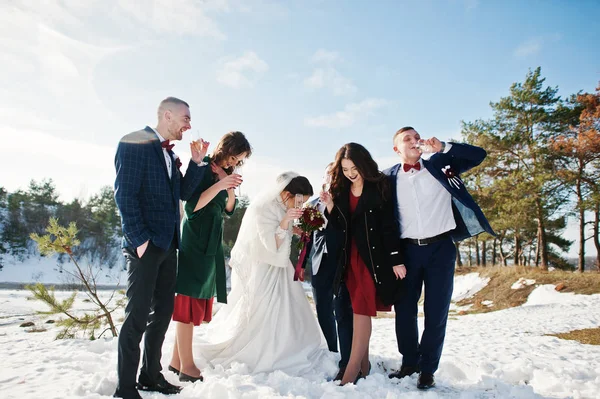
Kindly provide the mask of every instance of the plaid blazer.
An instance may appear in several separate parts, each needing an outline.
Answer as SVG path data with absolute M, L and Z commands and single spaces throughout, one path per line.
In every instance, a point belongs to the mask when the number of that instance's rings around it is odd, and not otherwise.
M 120 139 L 115 158 L 116 177 L 115 184 L 115 200 L 121 216 L 123 234 L 124 234 L 122 246 L 135 249 L 149 240 L 155 245 L 165 250 L 169 248 L 175 235 L 177 247 L 179 247 L 180 235 L 180 200 L 187 200 L 201 181 L 206 169 L 190 160 L 184 177 L 176 167 L 175 156 L 171 150 L 172 179 L 169 177 L 162 147 L 159 138 L 149 126 L 144 129 L 129 134 Z

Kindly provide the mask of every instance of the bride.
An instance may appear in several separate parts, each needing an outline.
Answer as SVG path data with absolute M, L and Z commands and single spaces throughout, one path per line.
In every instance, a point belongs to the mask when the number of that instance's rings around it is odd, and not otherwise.
M 207 333 L 208 344 L 198 345 L 198 354 L 213 365 L 227 367 L 236 362 L 245 364 L 251 374 L 279 370 L 291 375 L 300 375 L 331 363 L 331 368 L 336 369 L 332 359 L 326 360 L 330 356 L 323 336 L 308 302 L 301 283 L 293 281 L 294 270 L 290 259 L 293 220 L 299 217 L 303 211 L 294 208 L 296 194 L 301 194 L 305 203 L 313 193 L 312 187 L 307 179 L 293 172 L 287 172 L 278 176 L 274 187 L 267 189 L 252 202 L 244 216 L 237 239 L 231 253 L 232 281 L 232 290 L 228 298 L 228 304 L 223 306 L 215 316 Z

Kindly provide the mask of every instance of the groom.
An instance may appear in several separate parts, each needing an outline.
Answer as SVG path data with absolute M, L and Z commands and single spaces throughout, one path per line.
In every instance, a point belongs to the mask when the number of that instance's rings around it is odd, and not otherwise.
M 448 312 L 452 295 L 456 249 L 453 241 L 459 241 L 483 232 L 495 235 L 483 213 L 466 189 L 459 175 L 480 164 L 486 158 L 486 152 L 481 148 L 465 144 L 440 142 L 437 138 L 425 139 L 423 151 L 417 147 L 421 136 L 411 127 L 403 127 L 394 134 L 394 150 L 399 156 L 401 162 L 384 172 L 389 177 L 396 206 L 396 216 L 402 240 L 407 274 L 405 281 L 406 295 L 395 304 L 396 320 L 396 333 L 399 351 L 402 355 L 402 364 L 400 370 L 391 374 L 389 378 L 401 378 L 420 372 L 417 385 L 418 389 L 428 389 L 435 386 L 434 374 L 438 367 L 444 342 Z M 425 289 L 424 307 L 425 325 L 420 344 L 417 324 L 418 304 L 424 283 Z M 421 151 L 434 153 L 429 160 L 421 159 Z
M 176 251 L 179 245 L 180 199 L 187 200 L 200 182 L 206 170 L 206 164 L 202 162 L 210 144 L 202 140 L 190 143 L 191 157 L 185 177 L 178 171 L 181 164 L 178 157 L 173 153 L 171 141 L 182 139 L 183 132 L 190 129 L 191 116 L 188 104 L 180 99 L 168 97 L 158 106 L 158 123 L 155 129 L 148 127 L 124 136 L 119 143 L 115 159 L 116 174 L 115 187 L 115 200 L 121 216 L 124 236 L 122 245 L 128 268 L 127 303 L 124 322 L 121 328 L 118 343 L 118 384 L 114 397 L 129 399 L 142 399 L 137 390 L 153 391 L 165 394 L 178 393 L 182 388 L 169 384 L 161 373 L 161 349 L 173 310 L 177 260 Z M 145 332 L 144 352 L 141 370 L 137 385 L 136 378 L 140 356 L 140 341 Z

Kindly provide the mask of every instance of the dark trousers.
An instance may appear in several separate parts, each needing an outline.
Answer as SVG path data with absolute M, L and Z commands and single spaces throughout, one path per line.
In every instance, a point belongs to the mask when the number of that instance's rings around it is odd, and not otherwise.
M 341 283 L 339 295 L 335 297 L 334 301 L 335 313 L 338 330 L 338 335 L 340 347 L 340 352 L 341 358 L 339 364 L 340 367 L 346 367 L 349 361 L 352 346 L 353 328 L 353 312 L 349 293 L 345 284 Z
M 442 351 L 445 336 L 448 314 L 453 288 L 454 269 L 456 256 L 456 249 L 451 239 L 446 239 L 425 246 L 421 246 L 404 241 L 403 245 L 407 274 L 405 283 L 406 293 L 401 300 L 395 303 L 396 321 L 396 333 L 399 351 L 402 355 L 402 366 L 420 366 L 422 372 L 433 373 L 437 370 Z M 421 295 L 423 283 L 425 287 L 424 310 L 425 325 L 420 345 L 418 339 L 418 302 Z
M 327 254 L 323 254 L 322 261 L 317 274 L 313 275 L 311 281 L 318 321 L 330 351 L 334 352 L 338 352 L 338 337 L 340 344 L 340 350 L 341 354 L 340 367 L 345 367 L 349 359 L 351 347 L 353 326 L 353 315 L 349 295 L 344 285 L 343 290 L 345 293 L 334 298 L 333 287 L 333 282 L 335 274 L 335 264 L 330 264 Z
M 118 384 L 116 393 L 124 397 L 136 389 L 136 378 L 140 357 L 140 342 L 145 332 L 144 351 L 139 381 L 144 384 L 151 384 L 158 383 L 162 379 L 160 362 L 162 345 L 173 312 L 176 277 L 177 259 L 175 244 L 166 252 L 150 242 L 142 257 L 138 258 L 135 249 L 124 248 L 123 252 L 127 262 L 128 272 L 128 280 L 127 293 L 128 302 L 125 309 L 125 319 L 120 331 L 118 343 Z

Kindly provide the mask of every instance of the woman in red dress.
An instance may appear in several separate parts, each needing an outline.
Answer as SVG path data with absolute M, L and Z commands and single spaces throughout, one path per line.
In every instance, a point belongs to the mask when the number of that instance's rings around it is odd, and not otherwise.
M 372 328 L 371 317 L 375 317 L 378 311 L 390 311 L 392 305 L 402 293 L 402 280 L 406 275 L 401 249 L 400 237 L 395 220 L 395 214 L 386 176 L 379 171 L 377 164 L 366 149 L 358 143 L 348 143 L 337 152 L 332 172 L 332 180 L 330 191 L 321 193 L 321 199 L 327 206 L 326 215 L 332 228 L 340 229 L 346 238 L 339 255 L 339 264 L 334 282 L 334 293 L 339 294 L 341 284 L 346 284 L 351 299 L 354 316 L 352 346 L 350 359 L 343 376 L 341 383 L 355 382 L 369 373 L 369 342 Z

